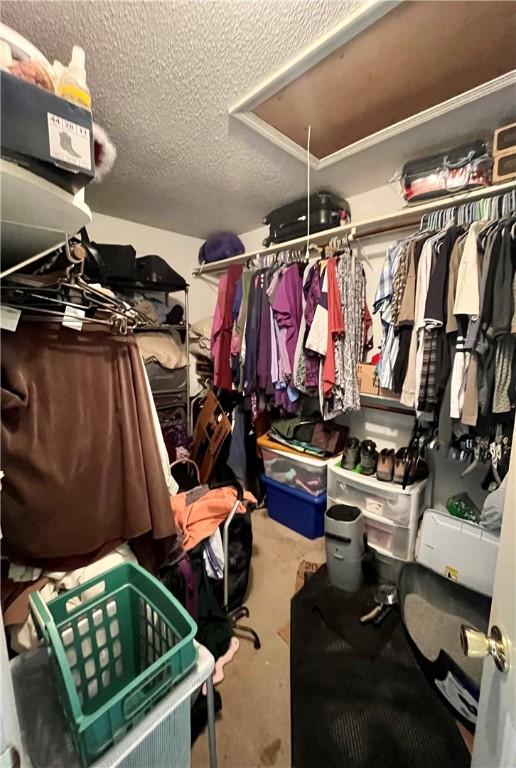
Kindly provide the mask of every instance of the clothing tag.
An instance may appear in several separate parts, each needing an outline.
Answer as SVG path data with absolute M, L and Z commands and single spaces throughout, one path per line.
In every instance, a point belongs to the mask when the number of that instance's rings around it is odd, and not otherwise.
M 90 129 L 51 113 L 47 113 L 49 144 L 49 152 L 51 157 L 75 166 L 86 169 L 91 171 L 91 152 Z
M 85 311 L 71 306 L 67 306 L 65 310 L 64 317 L 62 322 L 62 326 L 70 328 L 74 330 L 81 331 L 83 323 L 82 321 L 85 316 Z
M 21 311 L 17 309 L 7 306 L 0 306 L 0 326 L 3 330 L 16 331 L 20 316 L 21 316 Z

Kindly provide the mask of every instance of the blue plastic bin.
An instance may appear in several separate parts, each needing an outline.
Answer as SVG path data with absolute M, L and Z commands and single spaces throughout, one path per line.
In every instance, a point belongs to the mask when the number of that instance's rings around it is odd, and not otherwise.
M 315 497 L 302 491 L 280 483 L 263 475 L 262 479 L 267 488 L 268 508 L 269 517 L 310 539 L 314 539 L 324 535 L 324 515 L 326 508 L 326 493 Z

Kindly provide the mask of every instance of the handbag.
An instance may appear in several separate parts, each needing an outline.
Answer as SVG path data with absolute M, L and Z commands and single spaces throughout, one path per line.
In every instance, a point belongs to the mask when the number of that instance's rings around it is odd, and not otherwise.
M 225 232 L 214 235 L 207 239 L 200 248 L 199 253 L 199 261 L 201 264 L 214 262 L 224 260 L 244 253 L 245 248 L 242 242 L 238 236 L 230 232 Z

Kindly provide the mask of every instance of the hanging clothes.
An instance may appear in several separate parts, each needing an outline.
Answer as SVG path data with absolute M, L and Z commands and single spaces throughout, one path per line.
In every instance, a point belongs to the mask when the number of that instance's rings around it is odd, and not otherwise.
M 476 426 L 480 414 L 483 418 L 483 430 L 490 423 L 507 417 L 515 407 L 516 383 L 516 360 L 514 339 L 516 246 L 513 232 L 516 216 L 491 220 L 483 219 L 466 226 L 451 221 L 438 231 L 424 230 L 394 243 L 388 248 L 374 301 L 373 311 L 380 312 L 383 334 L 379 371 L 380 384 L 401 391 L 401 403 L 415 409 L 420 419 L 434 421 L 438 416 L 446 385 L 450 384 L 450 417 L 466 426 Z
M 211 349 L 214 362 L 214 385 L 225 390 L 231 390 L 232 386 L 231 357 L 231 352 L 233 332 L 233 327 L 238 315 L 238 310 L 235 304 L 235 297 L 237 293 L 237 286 L 242 274 L 242 265 L 231 265 L 226 274 L 220 278 L 217 299 L 214 315 L 211 340 Z
M 154 428 L 142 361 L 134 335 L 115 335 L 105 326 L 90 325 L 79 333 L 54 323 L 32 323 L 22 319 L 15 333 L 2 333 L 1 445 L 3 470 L 2 511 L 3 550 L 12 560 L 50 570 L 73 570 L 91 562 L 123 542 L 151 532 L 154 539 L 165 540 L 176 532 L 170 513 L 170 504 Z
M 345 317 L 345 334 L 337 336 L 335 347 L 336 371 L 336 385 L 325 412 L 325 418 L 332 418 L 342 412 L 359 410 L 361 406 L 357 374 L 358 364 L 363 361 L 366 336 L 366 280 L 363 266 L 350 251 L 339 256 L 337 271 L 341 302 Z

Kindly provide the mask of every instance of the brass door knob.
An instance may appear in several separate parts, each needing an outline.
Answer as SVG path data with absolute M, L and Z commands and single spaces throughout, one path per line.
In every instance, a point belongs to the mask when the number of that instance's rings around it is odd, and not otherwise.
M 498 626 L 492 625 L 489 637 L 484 633 L 466 625 L 461 625 L 460 634 L 461 644 L 464 655 L 471 658 L 484 658 L 489 655 L 492 656 L 498 669 L 502 672 L 507 672 L 509 668 L 509 644 L 507 639 Z

